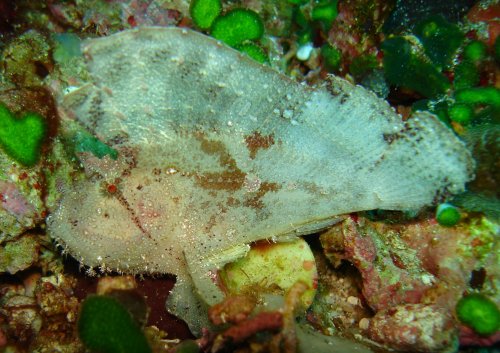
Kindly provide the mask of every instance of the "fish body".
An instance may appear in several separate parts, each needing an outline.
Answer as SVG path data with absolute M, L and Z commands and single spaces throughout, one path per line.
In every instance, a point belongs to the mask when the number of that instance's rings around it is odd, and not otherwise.
M 63 116 L 60 133 L 69 141 L 82 130 L 118 153 L 116 158 L 78 151 L 79 163 L 69 181 L 62 186 L 48 223 L 49 234 L 73 256 L 86 266 L 129 273 L 168 273 L 177 275 L 177 284 L 169 306 L 182 317 L 197 300 L 192 293 L 200 294 L 206 304 L 213 304 L 223 297 L 214 281 L 215 271 L 224 264 L 244 255 L 252 242 L 260 240 L 281 241 L 323 229 L 335 223 L 340 215 L 358 211 L 376 209 L 402 210 L 417 209 L 464 190 L 465 183 L 472 178 L 473 161 L 462 142 L 433 115 L 422 113 L 404 121 L 382 100 L 363 88 L 332 76 L 322 86 L 314 88 L 296 82 L 205 35 L 187 29 L 151 27 L 124 31 L 107 37 L 86 41 L 84 50 L 92 82 L 68 94 L 60 105 Z M 198 329 L 195 316 L 191 316 L 191 328 Z

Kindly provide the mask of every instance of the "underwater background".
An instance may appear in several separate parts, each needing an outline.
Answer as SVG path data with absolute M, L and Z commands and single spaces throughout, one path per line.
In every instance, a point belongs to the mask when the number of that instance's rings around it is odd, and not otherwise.
M 259 0 L 237 1 L 197 0 L 92 0 L 0 1 L 0 352 L 329 352 L 500 352 L 500 247 L 499 242 L 500 192 L 500 79 L 500 4 L 496 1 L 465 1 L 439 2 L 423 0 L 393 1 L 369 0 Z M 464 144 L 474 159 L 474 178 L 467 183 L 465 192 L 441 194 L 427 207 L 397 211 L 375 209 L 343 215 L 327 229 L 288 243 L 255 242 L 244 258 L 231 261 L 212 276 L 226 295 L 223 301 L 209 307 L 206 318 L 177 317 L 167 311 L 165 302 L 176 281 L 175 275 L 134 270 L 122 271 L 105 265 L 90 267 L 49 234 L 47 222 L 69 183 L 105 169 L 121 154 L 109 142 L 88 132 L 92 129 L 61 128 L 68 111 L 64 98 L 93 80 L 81 45 L 89 40 L 147 26 L 180 27 L 206 34 L 266 67 L 307 86 L 325 87 L 331 74 L 366 88 L 385 101 L 407 122 L 415 112 L 432 112 Z M 252 135 L 245 141 L 253 157 L 275 143 L 271 136 Z M 107 180 L 100 185 L 103 197 L 121 197 L 120 183 Z M 208 322 L 201 332 L 193 332 L 183 320 Z M 168 163 L 151 178 L 177 173 Z M 263 194 L 250 201 L 259 209 Z M 260 186 L 263 192 L 274 192 L 274 185 Z M 222 179 L 220 188 L 231 187 L 230 180 Z M 222 153 L 212 145 L 212 154 Z M 145 205 L 143 212 L 155 211 Z

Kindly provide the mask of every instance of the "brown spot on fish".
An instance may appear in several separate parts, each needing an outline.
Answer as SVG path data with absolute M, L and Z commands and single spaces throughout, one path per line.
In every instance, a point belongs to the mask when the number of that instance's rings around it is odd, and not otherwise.
M 218 155 L 220 166 L 227 169 L 221 172 L 209 172 L 202 174 L 196 174 L 195 177 L 199 185 L 206 189 L 232 191 L 236 191 L 242 188 L 244 183 L 246 174 L 240 170 L 236 164 L 236 162 L 229 153 L 223 143 L 219 141 L 209 140 L 201 133 L 196 134 L 196 136 L 201 143 L 201 150 L 205 153 L 211 155 Z
M 254 193 L 251 198 L 247 199 L 244 204 L 245 206 L 250 207 L 257 209 L 261 209 L 265 206 L 264 205 L 262 201 L 262 197 L 268 192 L 276 192 L 280 187 L 278 183 L 263 182 L 260 187 L 259 190 Z
M 197 181 L 200 186 L 206 189 L 222 190 L 231 191 L 236 191 L 242 188 L 245 178 L 245 174 L 238 169 L 234 170 L 228 170 L 221 172 L 208 173 L 196 175 L 195 177 Z
M 267 149 L 275 143 L 274 138 L 272 134 L 266 136 L 262 136 L 259 132 L 255 131 L 254 130 L 253 134 L 246 137 L 245 140 L 247 147 L 250 152 L 250 159 L 254 159 L 259 149 Z

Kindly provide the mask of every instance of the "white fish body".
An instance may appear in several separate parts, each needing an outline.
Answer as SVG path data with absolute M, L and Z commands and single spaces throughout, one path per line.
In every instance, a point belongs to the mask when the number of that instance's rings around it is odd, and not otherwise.
M 282 240 L 322 229 L 334 223 L 338 215 L 369 209 L 407 210 L 429 205 L 445 196 L 462 191 L 471 176 L 473 163 L 467 150 L 451 131 L 428 113 L 403 121 L 387 104 L 368 91 L 335 76 L 318 89 L 297 83 L 202 34 L 185 29 L 156 27 L 129 30 L 108 37 L 87 41 L 84 50 L 93 82 L 69 94 L 63 104 L 65 124 L 77 124 L 117 151 L 118 159 L 82 154 L 81 162 L 86 175 L 65 186 L 59 202 L 47 223 L 51 236 L 85 265 L 133 273 L 171 273 L 178 277 L 178 293 L 170 302 L 178 314 L 194 302 L 191 278 L 208 305 L 217 302 L 222 294 L 212 281 L 215 268 L 246 254 L 249 243 L 263 239 Z M 196 332 L 197 319 L 184 316 Z

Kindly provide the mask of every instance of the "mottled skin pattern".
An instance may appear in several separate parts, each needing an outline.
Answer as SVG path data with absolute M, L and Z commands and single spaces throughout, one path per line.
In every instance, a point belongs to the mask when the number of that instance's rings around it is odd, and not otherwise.
M 471 176 L 472 162 L 462 143 L 434 117 L 424 114 L 404 122 L 383 102 L 370 92 L 333 77 L 322 87 L 314 89 L 297 83 L 202 34 L 178 28 L 143 28 L 88 42 L 83 49 L 94 81 L 67 95 L 62 105 L 62 141 L 67 144 L 77 130 L 85 130 L 119 153 L 115 161 L 109 155 L 99 159 L 90 152 L 76 153 L 81 165 L 75 166 L 70 178 L 55 175 L 60 194 L 48 223 L 49 232 L 68 252 L 88 266 L 134 273 L 172 273 L 179 277 L 169 307 L 189 322 L 195 333 L 202 326 L 196 293 L 208 304 L 219 302 L 223 295 L 214 283 L 216 268 L 245 254 L 249 243 L 262 239 L 283 240 L 322 229 L 334 223 L 338 215 L 366 209 L 414 209 L 461 190 Z

